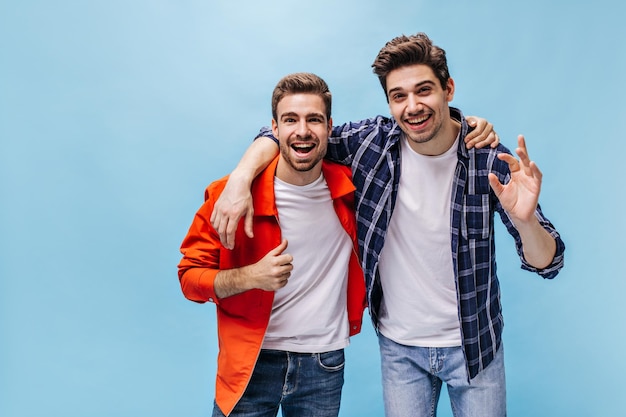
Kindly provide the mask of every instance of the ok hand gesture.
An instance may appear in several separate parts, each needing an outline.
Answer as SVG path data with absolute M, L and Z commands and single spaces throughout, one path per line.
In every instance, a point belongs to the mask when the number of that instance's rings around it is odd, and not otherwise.
M 517 223 L 527 223 L 536 219 L 534 215 L 537 205 L 541 187 L 542 177 L 542 173 L 533 161 L 529 159 L 525 141 L 523 135 L 518 135 L 518 147 L 515 152 L 519 156 L 519 160 L 509 154 L 503 153 L 498 155 L 499 159 L 508 163 L 511 175 L 510 183 L 504 185 L 499 181 L 495 174 L 489 173 L 489 182 L 502 206 L 509 214 L 517 225 L 521 225 Z

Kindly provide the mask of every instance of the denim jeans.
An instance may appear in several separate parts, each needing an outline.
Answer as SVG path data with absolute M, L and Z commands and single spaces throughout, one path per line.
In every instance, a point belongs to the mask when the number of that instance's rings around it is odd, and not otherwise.
M 283 417 L 334 417 L 338 416 L 344 377 L 344 368 L 345 364 L 344 349 L 324 353 L 297 353 L 274 350 L 262 350 L 257 361 L 250 381 L 242 397 L 230 415 L 232 417 L 276 417 L 280 406 Z M 215 404 L 212 417 L 223 417 L 221 410 Z
M 492 362 L 472 380 L 468 382 L 468 377 L 462 347 L 442 348 L 414 347 L 399 344 L 379 334 L 385 415 L 389 417 L 424 416 L 436 416 L 437 406 L 443 382 L 446 383 L 454 417 L 506 417 L 506 396 L 503 346 L 499 348 Z

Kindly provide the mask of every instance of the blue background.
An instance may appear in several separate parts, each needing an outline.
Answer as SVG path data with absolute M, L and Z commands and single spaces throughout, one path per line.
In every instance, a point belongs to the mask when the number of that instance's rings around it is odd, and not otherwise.
M 453 105 L 492 121 L 504 144 L 514 149 L 518 133 L 526 134 L 530 154 L 545 174 L 540 203 L 567 243 L 566 267 L 553 282 L 520 270 L 511 239 L 500 227 L 496 238 L 503 295 L 509 416 L 611 416 L 620 414 L 625 352 L 623 243 L 626 226 L 622 213 L 626 54 L 623 3 L 604 1 L 344 1 L 292 2 L 169 0 L 16 1 L 0 0 L 0 416 L 9 417 L 207 416 L 212 404 L 216 350 L 214 306 L 193 304 L 181 296 L 176 273 L 180 244 L 209 182 L 231 171 L 260 126 L 270 123 L 270 94 L 277 80 L 291 71 L 314 71 L 328 82 L 333 92 L 335 123 L 389 113 L 382 92 L 370 66 L 379 49 L 394 36 L 424 31 L 447 52 L 457 91 Z M 341 416 L 382 416 L 378 347 L 367 317 L 363 333 L 351 339 Z M 440 406 L 440 416 L 452 415 L 445 395 Z

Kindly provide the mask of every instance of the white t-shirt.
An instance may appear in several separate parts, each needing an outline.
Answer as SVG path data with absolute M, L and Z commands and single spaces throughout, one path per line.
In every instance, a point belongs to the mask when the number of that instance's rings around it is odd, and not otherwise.
M 457 160 L 458 137 L 453 146 L 441 156 L 426 156 L 413 151 L 404 136 L 401 142 L 401 171 L 398 194 L 380 258 L 379 270 L 383 292 L 380 320 L 380 330 L 383 335 L 403 345 L 427 347 L 449 347 L 462 345 L 451 249 L 451 198 L 452 186 Z
M 286 286 L 276 291 L 269 324 L 262 348 L 308 353 L 319 353 L 344 348 L 349 344 L 349 323 L 347 311 L 347 285 L 349 260 L 353 249 L 352 241 L 337 217 L 326 181 L 321 175 L 318 180 L 305 186 L 297 186 L 286 183 L 276 178 L 274 183 L 278 218 L 283 238 L 288 239 L 288 246 L 285 252 L 293 255 L 293 270 Z

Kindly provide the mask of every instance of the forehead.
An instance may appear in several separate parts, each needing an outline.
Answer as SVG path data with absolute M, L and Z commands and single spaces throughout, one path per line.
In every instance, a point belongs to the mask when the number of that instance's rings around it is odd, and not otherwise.
M 316 94 L 306 93 L 298 93 L 294 94 L 289 94 L 283 97 L 277 104 L 277 114 L 279 118 L 285 113 L 301 115 L 316 114 L 325 115 L 326 108 L 322 97 Z
M 387 91 L 402 89 L 406 90 L 410 89 L 419 84 L 430 81 L 437 84 L 438 80 L 433 71 L 429 66 L 422 64 L 414 64 L 401 67 L 393 70 L 389 72 L 386 78 L 387 87 Z

